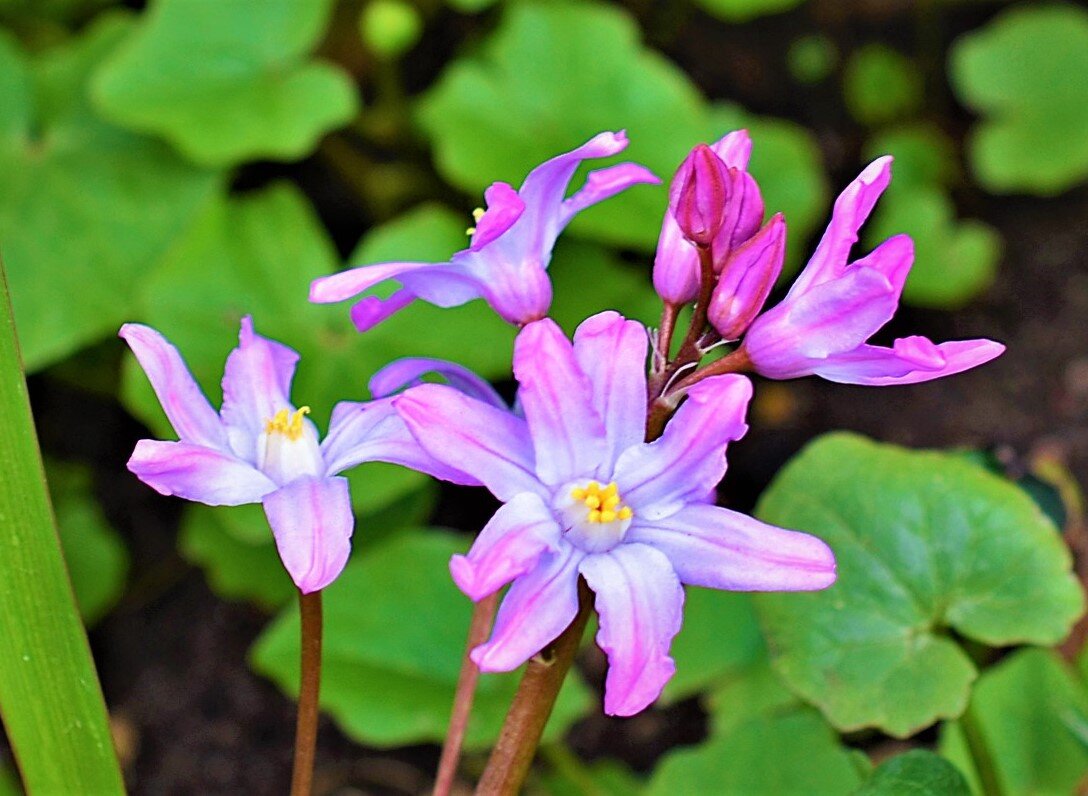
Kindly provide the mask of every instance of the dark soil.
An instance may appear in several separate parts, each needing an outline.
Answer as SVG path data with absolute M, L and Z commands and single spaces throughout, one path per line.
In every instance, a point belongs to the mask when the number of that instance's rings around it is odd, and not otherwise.
M 156 495 L 128 476 L 123 464 L 143 430 L 115 406 L 48 378 L 32 382 L 33 401 L 48 454 L 93 463 L 99 496 L 133 553 L 133 582 L 123 604 L 90 635 L 132 791 L 141 794 L 282 794 L 289 776 L 294 704 L 246 666 L 246 652 L 268 618 L 250 607 L 220 601 L 174 550 L 179 505 Z M 961 313 L 940 313 L 903 309 L 888 331 L 892 336 L 914 333 L 941 339 L 986 336 L 1008 343 L 1009 353 L 985 368 L 931 384 L 885 389 L 851 388 L 814 380 L 760 385 L 749 436 L 731 449 L 730 473 L 721 491 L 724 502 L 749 509 L 777 469 L 809 439 L 831 429 L 852 429 L 880 439 L 921 447 L 1003 446 L 1006 460 L 1027 462 L 1041 453 L 1065 463 L 1083 484 L 1088 475 L 1088 190 L 1054 199 L 961 197 L 965 211 L 999 228 L 1008 246 L 997 284 Z M 696 13 L 669 29 L 665 3 L 631 2 L 631 7 L 655 33 L 651 39 L 684 66 L 710 97 L 733 97 L 756 111 L 791 117 L 817 130 L 837 186 L 851 178 L 862 136 L 844 114 L 836 89 L 798 89 L 784 74 L 784 49 L 796 36 L 822 29 L 846 51 L 863 40 L 914 42 L 917 19 L 910 3 L 814 1 L 795 12 L 731 28 Z M 325 719 L 321 728 L 317 770 L 317 793 L 424 793 L 429 786 L 438 751 L 429 746 L 381 753 L 354 745 Z M 643 771 L 669 747 L 697 742 L 705 731 L 705 717 L 695 700 L 627 720 L 591 717 L 574 728 L 571 744 L 584 757 L 614 756 Z M 355 225 L 372 211 L 345 205 L 345 195 L 316 159 L 300 166 L 270 168 L 267 173 L 286 173 L 303 183 L 345 250 L 361 232 Z M 450 14 L 452 28 L 425 38 L 410 85 L 423 87 L 469 24 Z M 448 490 L 441 518 L 469 530 L 482 513 L 477 494 Z M 993 11 L 974 8 L 945 15 L 934 56 L 938 65 L 953 34 L 981 23 Z M 941 125 L 961 132 L 969 119 L 948 102 Z M 591 652 L 582 663 L 592 679 L 601 675 L 600 659 Z

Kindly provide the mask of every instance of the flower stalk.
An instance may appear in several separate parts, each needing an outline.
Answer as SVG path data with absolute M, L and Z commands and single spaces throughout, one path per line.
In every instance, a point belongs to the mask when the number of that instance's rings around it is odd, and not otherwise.
M 322 639 L 322 604 L 320 591 L 306 593 L 299 590 L 299 597 L 301 637 L 300 650 L 300 681 L 293 771 L 290 796 L 310 796 L 312 790 L 313 772 L 315 759 L 318 722 Z

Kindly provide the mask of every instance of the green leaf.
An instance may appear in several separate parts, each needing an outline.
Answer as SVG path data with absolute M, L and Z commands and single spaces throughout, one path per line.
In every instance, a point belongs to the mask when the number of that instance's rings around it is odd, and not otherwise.
M 857 121 L 867 125 L 875 126 L 914 114 L 923 105 L 924 87 L 922 76 L 912 60 L 890 48 L 879 44 L 869 44 L 853 53 L 846 67 L 844 78 L 844 91 L 847 108 Z
M 573 752 L 559 741 L 542 747 L 539 754 L 549 765 L 549 770 L 537 777 L 530 792 L 538 789 L 552 796 L 629 796 L 640 793 L 644 787 L 642 781 L 625 766 L 617 761 L 602 759 L 589 763 L 584 762 Z
M 339 579 L 326 590 L 325 638 L 321 700 L 324 708 L 350 737 L 369 745 L 383 747 L 439 741 L 445 736 L 471 612 L 471 603 L 457 591 L 448 574 L 449 558 L 465 549 L 467 540 L 435 529 L 419 529 L 395 537 L 352 562 Z M 298 614 L 294 607 L 275 621 L 257 641 L 251 655 L 253 667 L 291 695 L 298 691 Z M 504 675 L 482 675 L 466 739 L 467 749 L 485 748 L 497 734 L 519 679 L 518 672 Z M 590 695 L 576 675 L 567 679 L 544 737 L 552 740 L 589 707 Z
M 297 159 L 309 154 L 322 134 L 349 121 L 358 109 L 356 90 L 348 76 L 336 66 L 307 57 L 323 35 L 333 0 L 235 0 L 214 4 L 199 0 L 157 0 L 141 19 L 140 26 L 94 78 L 94 98 L 104 114 L 120 125 L 165 137 L 198 164 L 222 166 L 258 158 Z
M 423 21 L 415 7 L 403 0 L 370 0 L 363 9 L 360 18 L 360 31 L 364 42 L 370 51 L 385 59 L 394 59 L 413 47 L 418 41 L 423 29 Z
M 0 236 L 19 325 L 24 362 L 34 371 L 117 329 L 132 314 L 134 289 L 145 270 L 189 224 L 218 181 L 213 173 L 190 167 L 162 144 L 106 124 L 95 116 L 87 98 L 87 76 L 114 48 L 129 27 L 127 17 L 108 13 L 97 20 L 80 37 L 31 57 L 8 35 L 0 31 L 0 172 Z
M 708 694 L 707 702 L 711 715 L 713 732 L 718 735 L 729 732 L 745 722 L 760 717 L 771 717 L 788 709 L 802 706 L 800 700 L 786 686 L 770 665 L 769 659 L 764 658 L 717 686 Z
M 718 104 L 711 109 L 713 139 L 729 130 L 748 128 L 754 141 L 749 170 L 759 184 L 768 215 L 782 211 L 788 220 L 789 230 L 787 245 L 789 262 L 796 265 L 813 231 L 826 214 L 830 197 L 830 191 L 821 153 L 813 133 L 806 128 L 786 120 L 752 115 L 736 105 Z
M 455 60 L 420 102 L 418 118 L 434 143 L 437 167 L 450 182 L 469 193 L 479 193 L 495 179 L 517 184 L 537 164 L 579 145 L 602 130 L 626 128 L 632 144 L 620 157 L 644 164 L 667 182 L 689 149 L 705 137 L 709 125 L 704 101 L 684 73 L 662 56 L 640 44 L 638 26 L 622 9 L 591 2 L 524 2 L 506 7 L 499 27 L 478 52 Z M 651 250 L 656 243 L 666 203 L 666 187 L 637 186 L 577 216 L 571 230 L 604 242 Z
M 957 768 L 939 755 L 924 749 L 914 749 L 887 760 L 874 770 L 869 779 L 855 792 L 853 796 L 971 796 L 967 781 Z
M 834 71 L 840 57 L 834 42 L 824 34 L 813 34 L 800 37 L 791 43 L 787 55 L 787 61 L 792 78 L 800 83 L 815 84 L 825 81 Z
M 60 539 L 76 599 L 85 624 L 93 625 L 111 609 L 123 593 L 129 562 L 127 550 L 116 531 L 111 527 L 91 493 L 90 469 L 76 465 L 53 462 L 48 465 L 47 474 Z
M 810 709 L 800 709 L 772 716 L 753 719 L 692 749 L 683 749 L 668 753 L 653 774 L 647 793 L 651 796 L 670 796 L 674 794 L 715 796 L 761 794 L 817 793 L 827 796 L 851 793 L 861 781 L 863 764 L 848 750 L 841 746 L 833 731 L 816 712 Z
M 807 446 L 777 477 L 759 504 L 758 515 L 767 522 L 816 534 L 831 544 L 838 562 L 839 580 L 825 592 L 758 595 L 756 602 L 776 668 L 794 691 L 819 706 L 840 731 L 874 726 L 901 738 L 941 718 L 958 716 L 966 706 L 976 667 L 947 630 L 992 646 L 1026 643 L 1049 644 L 1060 641 L 1084 610 L 1084 595 L 1070 571 L 1070 554 L 1044 514 L 1020 488 L 952 454 L 912 451 L 840 433 L 825 436 Z
M 746 22 L 761 16 L 783 12 L 801 5 L 805 0 L 697 0 L 698 5 L 711 14 L 727 22 Z
M 449 6 L 463 13 L 469 13 L 473 14 L 478 13 L 494 5 L 498 0 L 446 0 Z
M 865 160 L 870 161 L 884 155 L 893 155 L 895 159 L 893 180 L 889 192 L 896 187 L 916 188 L 949 185 L 959 177 L 956 147 L 947 134 L 935 127 L 927 124 L 908 124 L 882 130 L 869 139 L 865 146 Z
M 1070 4 L 1061 4 L 1023 4 L 1002 12 L 984 27 L 961 37 L 951 48 L 948 77 L 961 101 L 984 117 L 971 134 L 968 151 L 973 172 L 985 188 L 996 193 L 1026 192 L 1053 196 L 1088 179 L 1088 85 L 1083 76 L 1088 70 L 1088 11 Z
M 125 792 L 110 736 L 106 708 L 65 566 L 50 504 L 23 372 L 3 264 L 0 260 L 0 473 L 0 540 L 4 553 L 0 558 L 0 707 L 4 728 L 29 793 L 82 793 L 119 794 Z
M 1088 771 L 1088 750 L 1078 740 L 1066 722 L 1073 711 L 1088 712 L 1088 694 L 1064 662 L 1051 650 L 1029 649 L 1020 651 L 983 674 L 973 692 L 970 711 L 982 743 L 987 749 L 1003 792 L 1009 794 L 1072 794 Z M 978 777 L 967 746 L 962 722 L 952 722 L 945 726 L 941 739 L 941 752 L 965 771 L 978 791 Z
M 688 587 L 686 591 L 683 627 L 670 648 L 677 667 L 676 673 L 666 686 L 663 696 L 667 701 L 679 700 L 727 680 L 766 657 L 766 650 L 749 594 Z

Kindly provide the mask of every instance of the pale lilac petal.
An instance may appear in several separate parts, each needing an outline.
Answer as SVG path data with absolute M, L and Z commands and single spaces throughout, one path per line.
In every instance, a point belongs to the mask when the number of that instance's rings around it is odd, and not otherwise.
M 623 163 L 589 172 L 584 186 L 563 202 L 559 223 L 564 226 L 579 212 L 611 197 L 636 184 L 658 184 L 662 181 L 646 167 L 633 163 Z
M 699 586 L 736 591 L 790 591 L 823 589 L 835 582 L 835 560 L 831 549 L 817 537 L 768 525 L 746 515 L 711 505 L 690 504 L 678 512 L 655 522 L 645 522 L 637 516 L 625 540 L 649 545 L 664 554 L 683 583 Z
M 672 640 L 681 628 L 684 593 L 679 580 L 665 555 L 651 547 L 640 544 L 622 544 L 609 552 L 585 557 L 580 566 L 580 572 L 596 595 L 595 605 L 599 616 L 597 643 L 607 656 L 609 664 L 605 687 L 605 712 L 610 715 L 629 716 L 639 712 L 655 701 L 675 671 L 675 663 L 668 653 Z
M 526 421 L 511 413 L 470 397 L 447 385 L 423 384 L 394 397 L 393 404 L 412 434 L 427 453 L 448 467 L 464 472 L 477 479 L 501 500 L 508 501 L 521 492 L 535 492 L 546 496 L 548 492 L 535 475 L 533 448 Z
M 470 396 L 491 404 L 501 409 L 508 409 L 507 404 L 493 386 L 470 369 L 456 363 L 434 358 L 403 358 L 387 365 L 376 373 L 371 379 L 368 386 L 371 394 L 378 398 L 384 397 L 409 387 L 424 383 L 423 376 L 433 374 L 442 377 L 449 385 Z
M 409 273 L 422 269 L 432 269 L 447 265 L 446 263 L 402 262 L 389 262 L 358 267 L 315 279 L 310 286 L 309 301 L 316 303 L 333 303 L 351 298 L 389 279 L 400 279 Z
M 272 529 L 280 557 L 290 576 L 302 593 L 319 591 L 332 582 L 344 568 L 350 553 L 350 542 L 354 524 L 348 482 L 346 478 L 316 478 L 306 477 L 295 480 L 265 497 L 263 503 L 267 519 Z
M 597 415 L 604 420 L 608 449 L 605 460 L 612 465 L 620 453 L 630 446 L 641 443 L 644 439 L 646 416 L 646 364 L 648 341 L 646 328 L 639 322 L 625 319 L 616 312 L 608 311 L 593 316 L 582 323 L 574 334 L 573 349 L 580 371 L 590 376 L 591 400 Z
M 195 381 L 177 349 L 155 330 L 143 325 L 129 323 L 122 326 L 118 336 L 126 340 L 148 378 L 169 421 L 182 441 L 221 450 L 228 450 L 227 433 L 219 417 Z
M 251 317 L 245 315 L 241 322 L 238 346 L 228 355 L 222 380 L 223 402 L 220 415 L 229 432 L 232 448 L 243 458 L 251 462 L 256 462 L 256 441 L 263 432 L 267 422 L 283 409 L 294 410 L 290 400 L 291 384 L 299 356 L 295 351 L 286 346 L 255 333 Z
M 724 340 L 738 340 L 762 309 L 783 267 L 786 247 L 786 227 L 782 214 L 777 214 L 762 230 L 730 254 L 723 267 L 708 306 L 708 318 Z
M 477 220 L 472 236 L 470 249 L 477 251 L 505 233 L 521 216 L 525 209 L 525 203 L 511 185 L 503 182 L 496 182 L 487 188 L 484 195 L 488 210 Z
M 628 145 L 626 134 L 621 132 L 601 132 L 576 149 L 554 157 L 533 169 L 526 178 L 518 192 L 530 212 L 536 214 L 554 215 L 557 223 L 567 188 L 575 172 L 584 160 L 607 157 L 622 152 Z
M 640 520 L 655 520 L 677 511 L 689 502 L 705 499 L 726 472 L 726 444 L 742 437 L 747 430 L 744 418 L 753 389 L 748 379 L 735 373 L 707 378 L 693 386 L 658 440 L 630 448 L 619 457 L 614 476 L 625 501 Z
M 924 382 L 965 371 L 994 359 L 1005 351 L 1005 345 L 985 339 L 946 342 L 936 345 L 924 337 L 911 337 L 896 340 L 893 348 L 864 345 L 852 351 L 830 357 L 813 370 L 815 374 L 834 382 L 874 386 L 886 386 Z
M 528 324 L 519 334 L 515 342 L 513 364 L 514 374 L 520 385 L 518 396 L 526 418 L 535 453 L 536 473 L 545 484 L 555 486 L 575 477 L 594 475 L 607 458 L 605 427 L 602 419 L 594 409 L 590 382 L 579 367 L 571 343 L 553 320 L 545 319 Z
M 892 157 L 886 156 L 873 161 L 840 195 L 835 202 L 831 221 L 814 254 L 791 288 L 787 298 L 793 298 L 822 283 L 841 276 L 847 265 L 850 249 L 857 240 L 859 230 L 890 181 Z
M 746 128 L 728 133 L 710 147 L 729 167 L 743 171 L 747 169 L 752 147 L 752 140 Z
M 144 482 L 163 495 L 172 495 L 210 505 L 237 505 L 258 502 L 267 494 L 277 488 L 275 483 L 251 465 L 228 453 L 187 442 L 140 440 L 127 464 L 129 470 Z
M 365 462 L 382 462 L 400 465 L 452 483 L 475 486 L 481 485 L 478 480 L 433 458 L 418 443 L 394 408 L 392 399 L 382 399 L 365 403 L 341 402 L 334 407 L 328 433 L 321 445 L 321 453 L 326 465 L 326 474 L 333 475 Z
M 511 671 L 527 661 L 559 636 L 575 618 L 578 610 L 578 566 L 585 555 L 572 546 L 564 545 L 557 554 L 543 554 L 535 569 L 517 578 L 505 596 L 497 614 L 490 641 L 473 649 L 471 658 L 483 672 Z
M 464 258 L 476 258 L 477 254 L 467 249 L 453 254 L 450 263 L 437 264 L 432 268 L 407 272 L 398 277 L 398 281 L 414 295 L 433 305 L 444 308 L 459 306 L 477 298 L 484 296 L 485 292 L 478 277 L 469 272 L 464 263 Z
M 700 268 L 698 256 L 695 246 L 685 238 L 674 217 L 670 206 L 665 212 L 658 241 L 653 268 L 653 283 L 655 290 L 667 303 L 681 305 L 694 301 L 698 295 L 700 282 Z
M 853 267 L 840 278 L 821 284 L 792 300 L 787 299 L 754 321 L 744 339 L 744 347 L 757 372 L 769 378 L 784 379 L 811 374 L 815 366 L 831 355 L 853 350 L 862 344 L 894 315 L 898 302 L 895 289 L 885 275 L 872 269 Z
M 898 301 L 914 261 L 914 244 L 909 235 L 901 234 L 885 240 L 869 254 L 850 265 L 849 269 L 870 269 L 882 273 L 892 285 L 897 302 Z
M 365 332 L 387 319 L 397 312 L 411 304 L 417 297 L 409 289 L 401 288 L 385 299 L 374 296 L 367 296 L 362 299 L 352 306 L 350 313 L 351 320 L 359 332 Z
M 534 569 L 544 553 L 558 553 L 562 545 L 562 532 L 552 512 L 539 495 L 532 493 L 521 493 L 502 506 L 480 532 L 467 555 L 456 555 L 451 559 L 450 568 L 453 579 L 460 589 L 473 601 L 478 601 L 498 590 L 516 578 Z

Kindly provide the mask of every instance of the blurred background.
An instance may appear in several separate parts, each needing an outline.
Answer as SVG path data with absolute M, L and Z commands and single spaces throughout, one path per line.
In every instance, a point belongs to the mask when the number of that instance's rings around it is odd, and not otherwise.
M 992 365 L 940 382 L 878 391 L 807 380 L 760 386 L 748 438 L 732 447 L 724 504 L 749 511 L 778 468 L 812 436 L 839 427 L 918 447 L 971 447 L 988 466 L 1021 482 L 1061 525 L 1079 528 L 1079 489 L 1088 468 L 1088 9 L 1070 3 L 967 0 L 633 0 L 629 2 L 449 0 L 158 0 L 0 0 L 0 241 L 65 552 L 101 676 L 127 781 L 135 793 L 274 793 L 283 791 L 290 765 L 298 629 L 292 595 L 259 506 L 215 510 L 160 497 L 124 469 L 136 439 L 172 436 L 145 379 L 115 334 L 126 320 L 151 324 L 178 345 L 212 399 L 241 314 L 303 355 L 293 394 L 323 427 L 336 400 L 365 398 L 368 376 L 398 355 L 440 356 L 469 365 L 508 391 L 511 332 L 479 302 L 447 312 L 416 305 L 363 336 L 354 333 L 345 307 L 306 304 L 308 282 L 343 266 L 389 260 L 442 260 L 465 245 L 472 212 L 492 180 L 519 183 L 531 167 L 605 129 L 627 129 L 632 144 L 623 157 L 652 167 L 666 181 L 691 146 L 745 126 L 755 139 L 752 166 L 770 211 L 786 213 L 794 271 L 825 225 L 834 195 L 875 155 L 895 154 L 894 181 L 862 235 L 865 248 L 898 231 L 913 234 L 918 252 L 901 311 L 882 336 L 991 337 L 1010 346 Z M 445 575 L 449 554 L 462 549 L 496 505 L 482 490 L 444 488 L 398 468 L 367 464 L 351 474 L 358 518 L 353 563 L 330 592 L 317 785 L 319 793 L 423 793 L 429 788 L 452 697 L 470 608 Z M 677 641 L 678 676 L 656 708 L 628 721 L 602 717 L 598 697 L 604 661 L 589 647 L 554 716 L 532 789 L 545 793 L 680 792 L 693 755 L 727 728 L 730 674 L 767 657 L 744 595 L 701 595 L 691 601 L 688 631 Z M 555 317 L 569 330 L 590 313 L 612 307 L 653 325 L 660 310 L 648 276 L 666 189 L 641 186 L 578 217 L 554 253 Z M 482 685 L 465 771 L 479 770 L 517 680 L 488 676 Z M 876 733 L 843 739 L 817 726 L 842 762 L 859 751 L 876 759 L 902 745 Z M 768 733 L 762 765 L 774 772 L 789 751 Z M 711 782 L 729 762 L 696 759 Z

